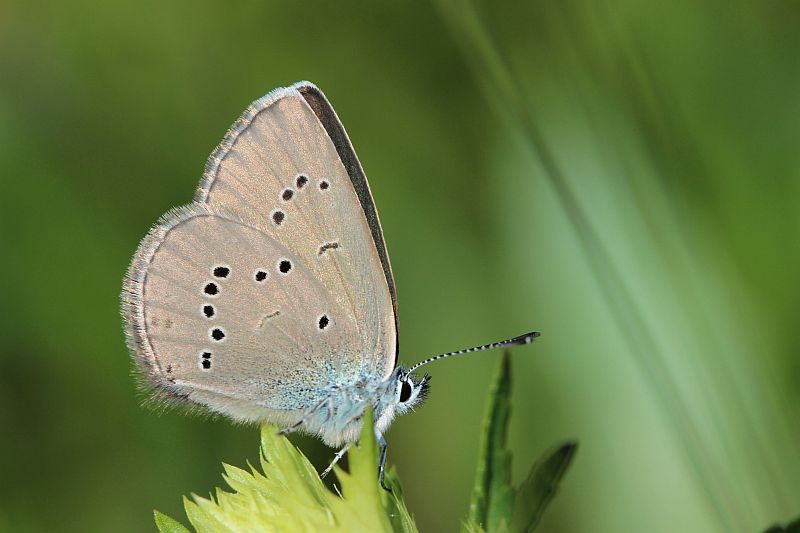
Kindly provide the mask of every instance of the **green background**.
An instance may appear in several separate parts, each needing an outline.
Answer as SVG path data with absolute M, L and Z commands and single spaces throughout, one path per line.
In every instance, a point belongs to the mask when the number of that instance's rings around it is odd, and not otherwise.
M 7 0 L 0 5 L 0 125 L 2 346 L 0 373 L 0 531 L 153 531 L 152 508 L 182 518 L 181 494 L 206 494 L 220 482 L 220 460 L 242 466 L 257 453 L 258 429 L 176 412 L 157 413 L 141 407 L 123 337 L 117 302 L 122 276 L 140 238 L 165 210 L 190 200 L 208 154 L 247 104 L 275 87 L 309 78 L 325 91 L 348 130 L 371 183 L 396 275 L 404 362 L 537 329 L 544 335 L 534 346 L 515 348 L 511 438 L 517 480 L 544 451 L 567 438 L 578 438 L 582 447 L 542 525 L 545 531 L 755 531 L 800 515 L 800 355 L 800 208 L 800 9 L 792 2 L 641 2 L 637 1 L 423 2 L 55 2 Z M 485 353 L 432 365 L 432 396 L 417 414 L 400 419 L 387 436 L 412 511 L 423 531 L 455 531 L 466 512 L 487 385 L 497 354 Z M 321 467 L 331 454 L 312 439 L 300 443 Z

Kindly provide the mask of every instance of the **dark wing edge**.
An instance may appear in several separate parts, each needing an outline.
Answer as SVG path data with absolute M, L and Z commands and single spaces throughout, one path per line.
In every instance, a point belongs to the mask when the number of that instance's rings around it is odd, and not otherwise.
M 396 290 L 392 271 L 378 214 L 373 199 L 366 176 L 343 125 L 322 91 L 312 83 L 304 81 L 293 85 L 300 93 L 312 109 L 330 137 L 349 176 L 356 192 L 370 228 L 374 243 L 379 256 L 390 293 L 394 313 L 396 345 L 395 362 L 396 367 L 399 350 L 399 331 Z
M 396 323 L 397 321 L 397 294 L 395 290 L 392 268 L 386 248 L 380 221 L 364 171 L 341 121 L 322 92 L 314 84 L 307 82 L 299 82 L 294 85 L 314 112 L 331 139 L 349 176 L 357 195 L 371 232 L 377 250 L 392 300 Z
M 239 135 L 246 130 L 259 113 L 284 97 L 300 95 L 313 111 L 330 138 L 348 174 L 368 223 L 375 247 L 378 253 L 391 298 L 395 324 L 395 367 L 399 351 L 399 329 L 395 283 L 378 215 L 365 174 L 342 123 L 322 91 L 310 81 L 300 81 L 288 87 L 278 88 L 252 103 L 231 127 L 221 142 L 208 158 L 202 179 L 194 198 L 195 203 L 204 204 L 212 187 L 221 163 L 236 142 Z

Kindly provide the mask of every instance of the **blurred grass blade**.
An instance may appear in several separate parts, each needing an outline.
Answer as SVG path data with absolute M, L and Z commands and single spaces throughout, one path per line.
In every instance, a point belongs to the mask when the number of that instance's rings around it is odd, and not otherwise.
M 438 0 L 439 9 L 462 49 L 489 101 L 515 132 L 521 133 L 527 148 L 543 170 L 542 176 L 552 188 L 579 242 L 584 257 L 612 315 L 636 363 L 659 401 L 661 410 L 669 421 L 697 480 L 715 514 L 720 527 L 725 530 L 732 530 L 735 510 L 725 504 L 726 487 L 719 470 L 715 469 L 716 459 L 703 444 L 702 430 L 694 420 L 690 406 L 668 363 L 669 359 L 656 339 L 656 333 L 644 319 L 645 314 L 633 294 L 632 286 L 615 264 L 597 228 L 593 224 L 534 117 L 537 111 L 486 25 L 472 0 Z
M 155 522 L 159 532 L 162 533 L 191 533 L 188 529 L 179 522 L 164 514 L 156 510 L 155 509 L 154 514 Z
M 487 531 L 496 531 L 502 522 L 507 522 L 514 504 L 514 491 L 511 485 L 511 453 L 506 449 L 507 431 L 510 413 L 510 361 L 508 351 L 504 351 L 489 393 L 489 398 L 483 425 L 475 484 L 472 493 L 467 524 L 481 526 Z
M 538 524 L 545 509 L 557 492 L 559 483 L 569 467 L 577 449 L 577 442 L 567 442 L 542 461 L 533 466 L 526 480 L 518 487 L 515 501 L 510 530 L 516 532 L 525 532 L 532 531 Z
M 377 474 L 378 449 L 373 431 L 373 420 L 371 410 L 365 416 L 359 444 L 351 447 L 348 456 L 350 467 L 349 473 L 336 466 L 335 471 L 341 487 L 341 495 L 332 493 L 324 486 L 312 464 L 286 437 L 278 434 L 274 426 L 262 425 L 261 454 L 261 473 L 251 466 L 249 471 L 226 465 L 224 479 L 234 492 L 229 492 L 218 489 L 213 497 L 205 498 L 195 495 L 184 499 L 186 513 L 193 528 L 202 532 L 257 531 L 361 531 L 416 533 L 417 529 L 402 500 L 402 491 L 392 468 L 386 479 L 393 491 L 389 494 L 379 486 Z M 174 520 L 156 511 L 155 519 L 160 532 L 183 533 L 188 530 Z

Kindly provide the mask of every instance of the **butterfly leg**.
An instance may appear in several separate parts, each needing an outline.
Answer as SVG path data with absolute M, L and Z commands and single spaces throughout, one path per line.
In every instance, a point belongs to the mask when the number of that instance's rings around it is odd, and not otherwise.
M 386 458 L 387 454 L 387 443 L 385 439 L 382 434 L 376 431 L 376 438 L 378 443 L 380 447 L 379 460 L 378 472 L 379 482 L 382 488 L 387 491 L 391 493 L 391 489 L 385 485 L 384 479 Z
M 348 444 L 340 450 L 335 454 L 334 458 L 328 467 L 320 474 L 320 478 L 324 478 L 330 473 L 333 468 L 344 455 L 348 450 L 352 444 Z

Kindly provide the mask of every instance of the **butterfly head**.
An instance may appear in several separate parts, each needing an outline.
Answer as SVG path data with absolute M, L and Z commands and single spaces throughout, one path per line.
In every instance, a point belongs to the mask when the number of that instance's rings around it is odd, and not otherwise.
M 395 398 L 397 414 L 402 414 L 420 405 L 426 397 L 429 391 L 429 387 L 430 375 L 426 373 L 421 379 L 413 374 L 399 367 L 398 369 L 395 392 Z

